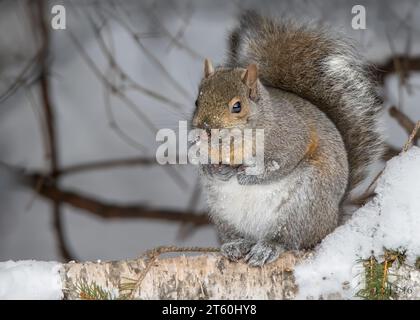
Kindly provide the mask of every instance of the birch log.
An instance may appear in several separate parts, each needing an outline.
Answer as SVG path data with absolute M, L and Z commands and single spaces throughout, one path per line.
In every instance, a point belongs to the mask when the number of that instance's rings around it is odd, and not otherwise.
M 81 282 L 90 284 L 94 283 L 117 298 L 121 296 L 120 287 L 126 283 L 127 279 L 138 279 L 143 272 L 145 276 L 138 290 L 134 292 L 134 299 L 292 299 L 296 297 L 298 289 L 293 272 L 296 265 L 309 257 L 312 253 L 294 252 L 286 252 L 277 261 L 260 268 L 250 267 L 242 262 L 231 262 L 217 254 L 208 254 L 196 256 L 182 256 L 157 259 L 152 265 L 148 272 L 144 273 L 145 269 L 148 264 L 149 259 L 127 260 L 108 262 L 85 262 L 81 263 L 71 262 L 63 265 L 60 272 L 63 287 L 64 299 L 80 299 L 80 293 L 77 289 L 77 284 Z M 420 299 L 420 270 L 413 266 L 404 265 L 403 267 L 391 267 L 388 272 L 394 276 L 388 278 L 393 284 L 397 295 L 395 299 Z M 309 297 L 313 299 L 342 299 L 339 293 L 316 297 Z
M 210 254 L 195 256 L 180 256 L 172 258 L 164 258 L 156 260 L 141 283 L 140 289 L 135 292 L 135 298 L 140 299 L 290 299 L 295 296 L 297 287 L 294 281 L 293 269 L 298 260 L 302 259 L 303 253 L 289 253 L 285 254 L 276 261 L 261 268 L 253 268 L 242 262 L 231 262 L 217 254 Z M 126 279 L 138 279 L 140 274 L 144 271 L 147 263 L 145 259 L 111 262 L 101 262 L 67 263 L 62 269 L 61 274 L 65 299 L 78 299 L 77 283 L 81 281 L 88 283 L 94 283 L 118 296 L 119 289 Z

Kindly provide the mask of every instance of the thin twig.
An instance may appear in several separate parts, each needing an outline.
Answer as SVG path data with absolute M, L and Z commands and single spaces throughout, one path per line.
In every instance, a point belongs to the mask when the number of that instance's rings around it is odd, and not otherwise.
M 148 89 L 141 85 L 125 72 L 123 70 L 121 66 L 117 62 L 114 56 L 106 44 L 101 34 L 101 28 L 95 24 L 91 16 L 86 13 L 88 21 L 89 21 L 91 26 L 94 31 L 97 41 L 101 49 L 107 57 L 110 67 L 118 73 L 122 79 L 130 82 L 129 87 L 137 90 L 142 93 L 151 97 L 159 101 L 169 105 L 179 110 L 182 109 L 182 105 L 155 91 Z
M 161 21 L 154 11 L 154 10 L 147 8 L 144 5 L 144 10 L 146 10 L 148 14 L 149 17 L 153 19 L 154 23 L 156 23 L 160 28 L 165 35 L 170 39 L 172 45 L 173 43 L 177 48 L 185 50 L 192 58 L 200 60 L 202 60 L 205 58 L 203 56 L 194 50 L 189 46 L 182 42 L 178 39 L 179 35 L 185 32 L 181 30 L 181 33 L 174 36 L 171 33 Z M 187 27 L 189 22 L 184 22 L 185 28 Z
M 112 83 L 106 78 L 90 56 L 87 54 L 81 44 L 70 30 L 65 34 L 68 34 L 71 40 L 78 50 L 82 57 L 93 72 L 103 84 L 105 84 L 108 90 L 126 104 L 133 112 L 140 121 L 141 121 L 154 133 L 157 129 L 153 123 L 145 113 L 129 98 L 120 90 Z
M 363 194 L 358 197 L 357 198 L 352 200 L 351 203 L 357 205 L 363 205 L 370 199 L 374 196 L 375 196 L 374 187 L 379 178 L 383 173 L 385 169 L 384 167 L 375 177 L 363 193 Z M 413 141 L 417 134 L 420 129 L 420 121 L 417 121 L 408 139 L 399 153 L 400 154 L 408 151 L 408 150 L 412 144 Z
M 114 115 L 111 104 L 111 94 L 109 90 L 105 87 L 103 91 L 104 97 L 104 103 L 106 115 L 108 122 L 109 126 L 119 138 L 123 141 L 128 145 L 133 147 L 142 152 L 146 152 L 147 148 L 142 144 L 125 132 L 118 122 Z M 109 77 L 112 78 L 112 73 Z
M 21 72 L 19 73 L 15 79 L 10 85 L 4 92 L 0 94 L 0 103 L 4 102 L 6 100 L 18 90 L 21 86 L 25 85 L 25 84 L 32 75 L 31 70 L 35 66 L 36 66 L 40 58 L 40 54 L 38 52 L 34 57 L 29 60 L 27 64 L 23 67 Z
M 410 135 L 413 131 L 415 127 L 415 122 L 410 119 L 406 114 L 394 106 L 392 106 L 389 110 L 389 112 L 390 116 L 397 120 L 397 121 L 402 128 Z M 420 138 L 417 134 L 416 139 Z
M 407 152 L 410 147 L 411 146 L 414 139 L 417 135 L 418 132 L 420 128 L 420 121 L 417 121 L 417 122 L 412 132 L 409 137 L 408 141 L 405 144 L 402 150 L 402 152 Z
M 173 77 L 166 68 L 152 52 L 144 45 L 139 37 L 136 33 L 132 31 L 129 25 L 123 20 L 116 17 L 115 13 L 108 10 L 109 15 L 130 34 L 132 38 L 137 45 L 144 54 L 155 67 L 167 78 L 169 82 L 173 87 L 175 89 L 186 98 L 190 99 L 191 97 L 190 93 L 182 86 L 180 85 L 178 80 Z

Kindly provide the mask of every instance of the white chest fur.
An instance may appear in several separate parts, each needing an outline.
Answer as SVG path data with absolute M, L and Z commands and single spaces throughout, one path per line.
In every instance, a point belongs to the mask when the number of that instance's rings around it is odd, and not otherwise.
M 280 227 L 280 219 L 282 218 L 281 207 L 287 200 L 291 196 L 290 191 L 293 184 L 291 180 L 286 178 L 278 182 L 266 185 L 240 185 L 235 177 L 228 181 L 210 180 L 206 181 L 208 203 L 210 207 L 211 215 L 215 216 L 230 224 L 243 234 L 256 240 L 261 239 L 275 226 Z

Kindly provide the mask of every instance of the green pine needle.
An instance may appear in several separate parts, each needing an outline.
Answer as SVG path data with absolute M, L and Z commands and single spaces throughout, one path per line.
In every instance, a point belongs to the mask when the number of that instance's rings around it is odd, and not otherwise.
M 77 291 L 79 298 L 83 300 L 113 300 L 117 298 L 110 292 L 104 289 L 95 283 L 93 282 L 89 283 L 85 280 L 80 280 L 76 283 L 75 287 Z

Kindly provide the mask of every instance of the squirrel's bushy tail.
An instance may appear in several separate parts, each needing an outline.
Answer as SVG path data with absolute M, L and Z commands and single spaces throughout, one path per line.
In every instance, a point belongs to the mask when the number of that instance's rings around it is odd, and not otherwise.
M 367 68 L 352 46 L 346 42 L 332 36 L 329 32 L 318 27 L 303 26 L 288 22 L 278 22 L 261 16 L 251 11 L 247 11 L 240 17 L 239 26 L 230 34 L 230 48 L 228 54 L 228 65 L 232 67 L 244 67 L 250 63 L 256 63 L 259 68 L 259 76 L 263 84 L 292 92 L 310 101 L 326 114 L 335 124 L 342 136 L 347 150 L 350 170 L 349 190 L 353 189 L 359 182 L 365 178 L 367 166 L 378 159 L 382 153 L 383 143 L 378 123 L 381 106 L 380 101 L 375 92 L 375 84 L 369 76 Z

